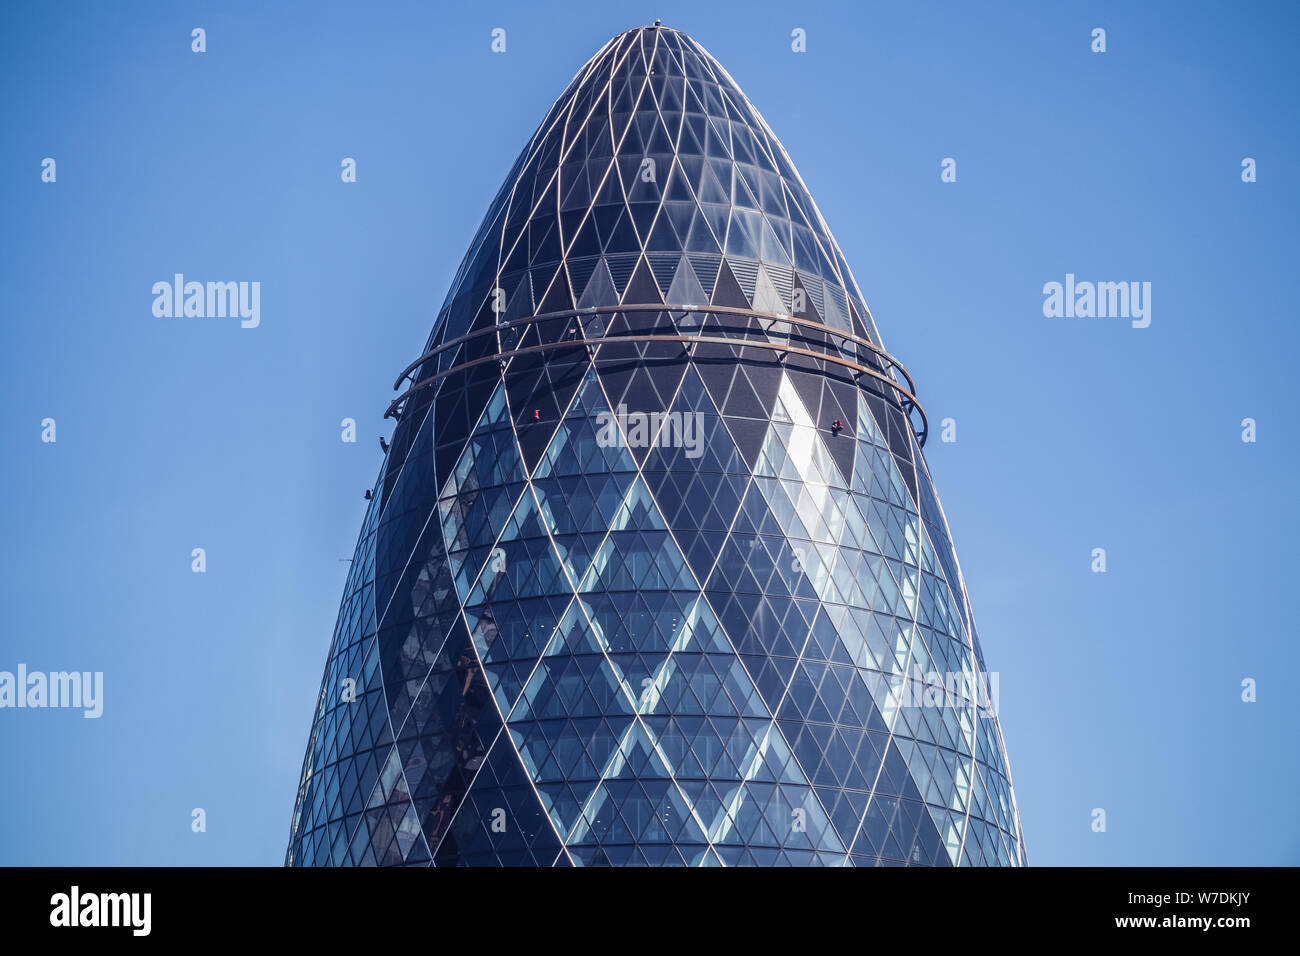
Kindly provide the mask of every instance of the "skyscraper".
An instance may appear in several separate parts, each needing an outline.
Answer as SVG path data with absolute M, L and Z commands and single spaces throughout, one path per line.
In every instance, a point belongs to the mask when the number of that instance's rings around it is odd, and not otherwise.
M 352 561 L 304 763 L 286 862 L 301 865 L 732 865 L 1021 864 L 1026 861 L 1007 763 L 966 591 L 921 448 L 928 428 L 908 371 L 884 350 L 872 316 L 821 214 L 777 138 L 724 69 L 689 36 L 655 25 L 615 36 L 577 73 L 514 164 L 465 256 L 423 351 L 398 377 L 389 413 L 397 422 Z

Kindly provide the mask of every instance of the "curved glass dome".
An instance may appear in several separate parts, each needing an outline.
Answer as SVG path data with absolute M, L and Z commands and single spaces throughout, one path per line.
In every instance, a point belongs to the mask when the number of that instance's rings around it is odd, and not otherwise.
M 514 164 L 465 256 L 423 351 L 399 377 L 389 414 L 398 420 L 352 563 L 303 768 L 286 862 L 303 865 L 889 865 L 1019 865 L 1026 860 L 999 726 L 978 689 L 984 666 L 961 574 L 923 456 L 925 421 L 906 370 L 884 351 L 872 317 L 824 220 L 777 138 L 722 67 L 685 34 L 649 26 L 616 36 L 577 73 Z

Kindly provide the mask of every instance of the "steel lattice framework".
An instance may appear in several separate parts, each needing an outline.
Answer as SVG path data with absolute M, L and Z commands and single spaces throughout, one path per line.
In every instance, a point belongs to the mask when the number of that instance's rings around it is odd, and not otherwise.
M 776 865 L 1020 865 L 1026 857 L 998 720 L 971 689 L 985 669 L 965 587 L 921 448 L 928 426 L 911 376 L 887 350 L 840 250 L 781 144 L 723 68 L 687 35 L 655 25 L 616 36 L 580 70 L 515 162 L 462 263 L 423 351 L 398 377 L 387 414 L 398 420 L 356 548 L 320 693 L 295 808 L 287 863 L 305 865 Z M 630 415 L 676 415 L 697 440 L 674 442 L 601 429 Z M 971 679 L 926 695 L 908 694 L 910 676 L 939 673 Z

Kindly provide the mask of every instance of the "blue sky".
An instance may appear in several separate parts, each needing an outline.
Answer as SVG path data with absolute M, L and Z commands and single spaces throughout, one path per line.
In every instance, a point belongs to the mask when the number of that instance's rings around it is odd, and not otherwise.
M 622 3 L 605 0 L 556 6 L 482 3 L 465 10 L 424 3 L 9 3 L 0 14 L 0 304 L 1 420 L 0 668 L 104 671 L 104 714 L 0 709 L 0 863 L 277 864 L 282 861 L 304 747 L 347 566 L 372 482 L 393 378 L 418 352 L 479 219 L 521 146 L 576 70 L 613 34 L 656 17 L 695 36 L 729 70 L 784 142 L 847 256 L 888 346 L 912 371 L 931 420 L 956 419 L 957 442 L 930 441 L 927 456 L 955 536 L 989 667 L 1001 673 L 1001 716 L 1031 864 L 1252 864 L 1300 862 L 1294 706 L 1300 659 L 1292 617 L 1298 428 L 1294 395 L 1297 138 L 1294 6 L 1205 4 Z M 155 318 L 151 286 L 179 272 L 196 279 L 260 281 L 262 324 Z M 1065 278 L 1152 283 L 1152 322 L 1044 318 L 1042 286 Z M 340 182 L 341 158 L 357 159 L 358 183 Z M 357 419 L 359 442 L 340 442 L 342 418 Z M 492 28 L 507 29 L 507 53 L 489 51 Z M 1242 157 L 1258 161 L 1258 183 L 1241 182 Z M 1107 29 L 1107 53 L 1090 52 L 1092 28 Z M 1240 441 L 1242 418 L 1258 420 L 1258 442 Z M 207 30 L 207 53 L 190 52 L 192 28 Z M 957 160 L 957 183 L 940 182 L 942 158 Z M 1240 701 L 1242 679 L 1258 680 L 1258 702 Z M 207 550 L 207 573 L 190 573 L 194 547 Z M 1107 573 L 1090 572 L 1094 547 L 1107 549 Z M 790 51 L 793 28 L 807 30 L 807 53 Z M 207 833 L 190 832 L 194 807 L 207 811 Z M 42 158 L 57 160 L 57 182 L 41 182 Z M 40 441 L 45 417 L 57 420 L 57 443 Z M 1091 832 L 1094 807 L 1107 810 L 1107 832 Z

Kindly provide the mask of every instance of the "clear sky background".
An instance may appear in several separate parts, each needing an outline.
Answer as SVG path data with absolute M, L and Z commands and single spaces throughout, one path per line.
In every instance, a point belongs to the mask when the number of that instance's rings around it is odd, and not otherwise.
M 957 442 L 930 441 L 926 453 L 955 537 L 989 667 L 1001 674 L 1001 718 L 1031 864 L 1298 864 L 1296 721 L 1297 334 L 1297 9 L 1288 3 L 624 3 L 267 3 L 4 3 L 0 19 L 0 669 L 104 671 L 105 713 L 0 710 L 0 863 L 123 864 L 282 863 L 300 767 L 347 566 L 378 465 L 392 380 L 420 350 L 464 250 L 514 157 L 577 69 L 613 34 L 657 18 L 692 35 L 724 64 L 782 139 L 839 241 L 890 349 L 912 370 L 931 420 L 956 419 Z M 241 330 L 237 319 L 155 319 L 151 286 L 178 271 L 193 279 L 261 281 L 261 327 Z M 1152 322 L 1044 318 L 1042 286 L 1065 277 L 1152 283 Z M 357 159 L 358 183 L 340 182 L 341 158 Z M 1242 157 L 1258 160 L 1258 183 L 1241 182 Z M 1240 441 L 1242 418 L 1258 420 L 1258 443 Z M 207 29 L 207 53 L 191 53 L 191 28 Z M 958 182 L 940 183 L 942 158 L 956 158 Z M 342 418 L 357 419 L 359 442 L 340 441 Z M 489 51 L 492 28 L 507 29 L 507 53 Z M 1090 52 L 1092 28 L 1107 29 L 1107 53 Z M 1107 549 L 1108 573 L 1090 572 L 1094 547 Z M 57 183 L 41 183 L 42 158 L 57 159 Z M 1241 702 L 1242 679 L 1258 680 L 1258 702 Z M 57 443 L 40 442 L 44 417 L 57 419 Z M 207 573 L 190 572 L 194 547 L 207 549 Z M 790 51 L 793 28 L 807 30 L 807 53 Z M 207 811 L 207 833 L 190 832 L 193 808 Z M 1107 810 L 1107 832 L 1091 832 L 1096 807 Z

